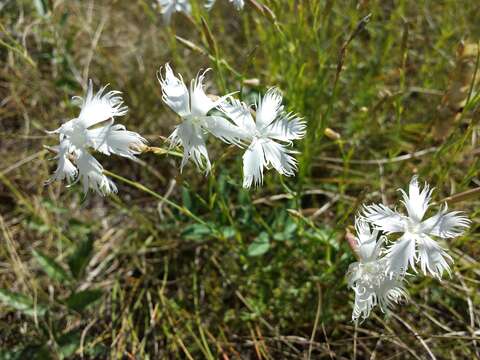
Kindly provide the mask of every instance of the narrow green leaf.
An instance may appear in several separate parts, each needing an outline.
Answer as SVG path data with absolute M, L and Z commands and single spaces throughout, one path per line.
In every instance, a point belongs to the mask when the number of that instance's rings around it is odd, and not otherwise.
M 283 231 L 281 232 L 275 233 L 273 237 L 275 241 L 281 241 L 290 240 L 294 235 L 297 229 L 297 225 L 292 222 L 288 222 L 290 223 L 287 223 Z
M 192 201 L 189 190 L 185 187 L 183 186 L 181 187 L 182 197 L 182 203 L 184 207 L 192 211 L 193 209 L 192 205 Z
M 33 254 L 37 261 L 48 276 L 53 279 L 62 283 L 70 280 L 70 277 L 66 271 L 52 258 L 38 251 L 33 250 Z
M 103 294 L 101 290 L 96 289 L 92 290 L 87 290 L 72 294 L 71 296 L 67 298 L 65 302 L 68 308 L 75 311 L 81 312 L 100 298 Z
M 94 238 L 90 237 L 80 243 L 74 253 L 69 257 L 68 262 L 69 267 L 71 272 L 76 279 L 80 278 L 83 274 L 85 268 L 90 260 L 92 254 L 93 248 L 93 239 Z
M 248 256 L 255 257 L 255 256 L 259 256 L 264 254 L 269 250 L 270 246 L 269 237 L 267 233 L 266 232 L 262 232 L 249 246 L 247 250 Z
M 26 314 L 32 316 L 36 315 L 39 316 L 43 316 L 47 309 L 44 305 L 40 304 L 36 304 L 28 297 L 22 294 L 12 292 L 8 290 L 4 289 L 0 289 L 0 302 Z
M 188 240 L 193 240 L 200 241 L 208 239 L 208 236 L 212 234 L 212 231 L 210 227 L 206 225 L 200 224 L 193 224 L 188 226 L 187 226 L 184 230 L 181 235 L 184 238 Z

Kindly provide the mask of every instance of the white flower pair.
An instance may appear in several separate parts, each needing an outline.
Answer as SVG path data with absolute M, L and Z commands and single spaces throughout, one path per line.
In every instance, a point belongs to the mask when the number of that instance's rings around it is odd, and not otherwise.
M 281 94 L 275 89 L 268 90 L 264 97 L 257 100 L 255 121 L 250 107 L 229 95 L 225 96 L 213 101 L 204 93 L 203 86 L 205 72 L 197 75 L 196 79 L 192 80 L 189 91 L 180 75 L 176 78 L 170 66 L 166 63 L 164 74 L 159 74 L 159 79 L 162 89 L 164 102 L 181 117 L 182 122 L 178 125 L 170 137 L 173 145 L 183 145 L 184 153 L 181 169 L 191 157 L 199 168 L 205 169 L 208 174 L 211 166 L 205 142 L 207 134 L 211 134 L 225 142 L 247 148 L 243 156 L 243 187 L 248 188 L 253 184 L 258 185 L 262 184 L 264 168 L 274 167 L 281 175 L 293 176 L 298 165 L 295 158 L 290 155 L 295 152 L 287 148 L 294 140 L 302 138 L 306 132 L 306 124 L 297 116 L 284 111 Z M 212 114 L 208 115 L 213 108 L 219 110 L 224 116 Z
M 127 131 L 123 125 L 113 123 L 115 117 L 125 115 L 128 108 L 123 105 L 123 101 L 118 91 L 105 92 L 106 87 L 101 88 L 94 96 L 92 83 L 90 79 L 85 99 L 78 97 L 73 98 L 81 108 L 79 116 L 69 121 L 50 133 L 59 135 L 60 144 L 56 148 L 57 152 L 58 166 L 49 182 L 66 179 L 70 184 L 81 180 L 85 194 L 90 188 L 103 195 L 118 191 L 115 185 L 104 173 L 102 165 L 90 154 L 91 150 L 100 152 L 106 155 L 114 154 L 133 159 L 139 154 L 142 146 L 146 143 L 145 139 L 135 132 Z
M 182 12 L 189 15 L 191 14 L 192 8 L 189 0 L 157 0 L 160 7 L 160 11 L 166 24 L 170 24 L 171 16 L 176 12 Z M 234 5 L 237 10 L 242 10 L 244 6 L 244 0 L 228 0 Z M 205 7 L 208 11 L 212 8 L 216 1 L 217 0 L 206 0 Z
M 355 292 L 355 303 L 352 318 L 356 320 L 361 317 L 364 319 L 368 317 L 372 309 L 377 303 L 384 312 L 402 298 L 407 298 L 407 293 L 402 283 L 409 267 L 417 272 L 415 265 L 419 263 L 423 273 L 441 280 L 444 270 L 450 274 L 449 262 L 453 262 L 452 258 L 432 237 L 444 239 L 460 236 L 470 226 L 470 221 L 458 211 L 448 212 L 446 205 L 430 218 L 423 220 L 431 199 L 432 191 L 426 183 L 422 190 L 415 175 L 410 182 L 408 194 L 402 189 L 403 203 L 407 209 L 408 216 L 398 213 L 381 204 L 373 204 L 364 207 L 362 216 L 356 219 L 356 228 L 357 236 L 352 247 L 360 260 L 351 265 L 347 274 L 349 285 Z M 398 233 L 402 234 L 395 242 L 386 249 L 382 248 L 386 240 L 385 235 L 378 236 L 380 231 L 387 235 Z

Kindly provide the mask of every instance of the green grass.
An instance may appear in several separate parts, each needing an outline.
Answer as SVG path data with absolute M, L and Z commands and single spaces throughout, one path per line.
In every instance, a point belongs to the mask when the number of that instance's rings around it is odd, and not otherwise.
M 453 276 L 440 282 L 421 276 L 409 280 L 410 302 L 387 316 L 378 311 L 356 329 L 351 319 L 353 296 L 343 276 L 354 259 L 343 236 L 363 202 L 385 202 L 393 204 L 414 173 L 435 187 L 434 200 L 480 186 L 478 155 L 479 87 L 472 82 L 470 101 L 449 135 L 439 141 L 432 136 L 440 104 L 455 67 L 456 50 L 461 40 L 476 43 L 480 38 L 480 25 L 476 1 L 327 1 L 261 0 L 275 15 L 275 19 L 260 13 L 250 3 L 239 13 L 225 0 L 219 0 L 211 12 L 207 14 L 196 0 L 191 20 L 177 13 L 170 28 L 165 27 L 151 1 L 5 1 L 0 16 L 0 359 L 66 358 L 159 359 L 167 358 L 210 359 L 429 358 L 429 351 L 439 359 L 471 359 L 479 356 L 480 272 L 477 224 L 480 201 L 473 196 L 450 207 L 466 211 L 474 223 L 469 233 L 444 244 L 455 259 Z M 211 176 L 206 177 L 189 164 L 180 175 L 177 156 L 142 154 L 140 164 L 118 158 L 98 157 L 119 186 L 119 195 L 104 198 L 91 194 L 84 196 L 79 185 L 68 188 L 59 183 L 44 185 L 56 165 L 42 145 L 54 146 L 56 139 L 44 134 L 78 113 L 69 98 L 83 93 L 87 78 L 123 91 L 130 112 L 119 121 L 148 138 L 152 146 L 161 147 L 178 119 L 162 102 L 156 71 L 168 61 L 189 80 L 202 68 L 212 67 L 208 77 L 209 92 L 217 94 L 241 90 L 239 96 L 247 100 L 275 85 L 283 91 L 288 110 L 300 113 L 308 123 L 307 137 L 298 143 L 299 175 L 285 179 L 268 170 L 263 188 L 250 191 L 242 190 L 241 151 L 211 140 L 208 150 L 215 164 Z M 337 141 L 323 135 L 327 126 L 342 136 Z M 396 157 L 432 148 L 420 156 L 400 160 Z M 371 12 L 370 22 L 355 32 L 360 21 Z M 176 35 L 194 44 L 200 51 L 187 47 Z M 247 79 L 258 79 L 259 86 L 244 85 Z M 213 36 L 209 42 L 206 26 Z

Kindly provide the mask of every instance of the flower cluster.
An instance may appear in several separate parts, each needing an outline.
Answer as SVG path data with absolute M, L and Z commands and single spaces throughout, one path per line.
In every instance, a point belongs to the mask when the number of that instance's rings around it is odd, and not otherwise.
M 181 170 L 190 158 L 200 168 L 208 173 L 211 168 L 211 164 L 206 146 L 206 138 L 209 133 L 227 143 L 246 148 L 243 158 L 243 184 L 244 188 L 250 188 L 252 184 L 259 186 L 263 181 L 263 169 L 272 167 L 283 175 L 290 176 L 294 175 L 297 168 L 297 160 L 292 156 L 295 152 L 287 147 L 293 145 L 293 140 L 300 139 L 306 135 L 306 124 L 297 115 L 285 112 L 282 102 L 282 96 L 278 90 L 274 88 L 268 90 L 264 97 L 259 97 L 255 107 L 256 111 L 246 104 L 228 95 L 213 100 L 205 94 L 203 85 L 205 72 L 198 74 L 196 78 L 192 80 L 188 90 L 180 74 L 176 77 L 170 66 L 166 63 L 164 72 L 160 71 L 158 77 L 162 88 L 163 100 L 181 118 L 181 122 L 170 136 L 172 145 L 181 145 L 185 151 L 181 165 Z M 212 109 L 218 110 L 223 116 L 211 114 Z
M 164 22 L 169 25 L 173 13 L 177 12 L 181 12 L 185 14 L 191 14 L 191 5 L 188 0 L 158 0 L 158 4 L 160 7 L 160 11 L 163 17 Z
M 402 299 L 407 299 L 408 295 L 403 285 L 403 278 L 395 275 L 388 272 L 389 261 L 388 256 L 385 256 L 383 246 L 386 239 L 385 236 L 379 236 L 379 231 L 371 228 L 369 223 L 361 218 L 356 218 L 355 225 L 357 236 L 351 238 L 350 243 L 359 261 L 350 265 L 347 274 L 347 279 L 349 287 L 353 289 L 355 293 L 355 301 L 352 316 L 352 320 L 356 321 L 360 318 L 365 319 L 369 316 L 372 309 L 378 304 L 382 311 L 386 312 L 394 303 L 398 303 Z
M 245 4 L 245 1 L 243 0 L 229 0 L 229 2 L 233 4 L 238 11 L 242 10 Z M 216 1 L 217 0 L 206 0 L 205 6 L 208 10 L 212 8 Z
M 470 226 L 470 221 L 464 215 L 457 211 L 448 212 L 446 203 L 435 215 L 424 220 L 425 215 L 429 207 L 433 190 L 426 184 L 421 188 L 415 175 L 410 181 L 408 194 L 402 190 L 403 202 L 409 215 L 404 215 L 381 204 L 375 204 L 364 206 L 362 214 L 356 221 L 356 227 L 357 237 L 350 241 L 352 248 L 360 260 L 351 265 L 347 275 L 349 285 L 355 292 L 355 303 L 352 318 L 356 321 L 360 317 L 364 319 L 368 317 L 372 308 L 378 303 L 382 311 L 386 311 L 393 304 L 402 298 L 406 298 L 407 294 L 402 284 L 410 267 L 416 274 L 418 263 L 424 275 L 430 275 L 440 280 L 445 272 L 450 273 L 450 264 L 454 260 L 434 238 L 444 239 L 453 238 L 461 235 Z M 397 240 L 384 249 L 383 244 L 387 241 L 386 236 L 396 233 L 401 234 Z
M 293 176 L 297 168 L 297 160 L 291 155 L 296 152 L 288 148 L 294 140 L 302 138 L 306 132 L 306 124 L 298 116 L 284 111 L 281 93 L 275 88 L 268 90 L 264 97 L 259 97 L 254 112 L 252 108 L 229 95 L 221 97 L 208 96 L 204 90 L 204 82 L 206 71 L 198 74 L 190 83 L 188 89 L 180 75 L 176 76 L 168 63 L 158 72 L 158 78 L 162 88 L 162 100 L 180 117 L 181 121 L 169 137 L 171 146 L 183 146 L 183 155 L 180 171 L 190 159 L 208 174 L 211 169 L 211 164 L 206 145 L 208 133 L 227 143 L 246 148 L 243 158 L 244 188 L 250 188 L 252 184 L 262 185 L 264 169 L 272 167 L 282 175 Z M 80 179 L 86 192 L 91 188 L 100 194 L 105 195 L 117 191 L 115 184 L 104 174 L 102 165 L 90 154 L 91 149 L 107 155 L 114 154 L 133 159 L 145 148 L 146 140 L 137 133 L 126 130 L 124 126 L 114 123 L 114 117 L 125 115 L 127 111 L 119 92 L 113 91 L 105 92 L 105 86 L 94 95 L 91 80 L 85 99 L 79 98 L 81 108 L 80 115 L 50 133 L 59 135 L 60 144 L 56 147 L 58 166 L 50 181 L 65 180 L 70 184 Z
M 169 24 L 173 13 L 177 12 L 181 12 L 185 14 L 190 15 L 192 10 L 192 7 L 189 0 L 157 0 L 160 8 L 160 11 L 166 24 Z M 245 4 L 244 0 L 228 0 L 233 4 L 238 11 L 242 10 Z M 209 10 L 215 5 L 216 0 L 205 0 L 205 9 Z
M 92 82 L 90 79 L 85 99 L 78 97 L 72 98 L 81 108 L 79 116 L 65 123 L 57 129 L 48 133 L 58 134 L 60 144 L 56 147 L 58 166 L 49 182 L 57 180 L 65 180 L 70 184 L 81 180 L 85 194 L 91 188 L 101 195 L 105 195 L 117 191 L 115 184 L 104 174 L 102 165 L 91 155 L 90 150 L 98 151 L 106 155 L 114 154 L 132 159 L 139 153 L 146 140 L 137 133 L 129 131 L 122 125 L 114 123 L 114 118 L 125 115 L 128 108 L 123 105 L 123 101 L 118 91 L 105 92 L 106 87 L 101 88 L 94 96 Z

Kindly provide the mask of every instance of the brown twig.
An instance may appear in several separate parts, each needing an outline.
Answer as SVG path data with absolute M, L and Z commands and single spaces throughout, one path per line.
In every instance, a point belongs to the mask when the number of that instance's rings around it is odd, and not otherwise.
M 443 199 L 438 202 L 439 204 L 447 202 L 447 203 L 451 204 L 468 200 L 480 195 L 480 187 L 479 187 L 472 189 L 459 193 L 450 196 Z
M 433 147 L 421 150 L 411 153 L 403 155 L 388 159 L 388 158 L 377 159 L 367 160 L 348 160 L 348 163 L 352 164 L 365 165 L 372 165 L 387 164 L 404 161 L 411 159 L 420 157 L 430 153 L 437 151 L 438 147 Z M 337 163 L 345 163 L 345 160 L 340 158 L 326 157 L 318 157 L 317 159 L 330 162 Z

